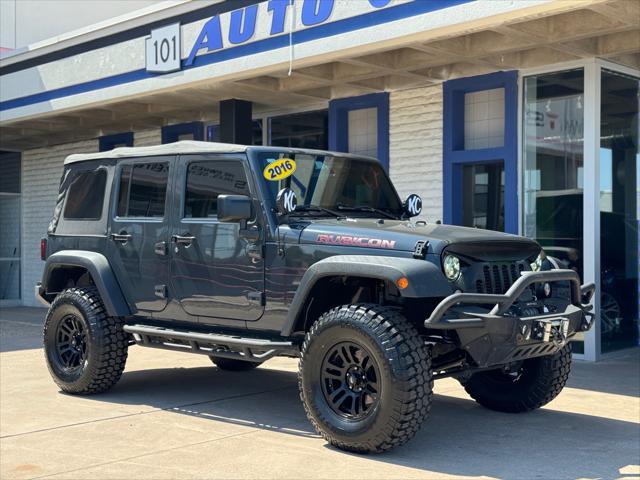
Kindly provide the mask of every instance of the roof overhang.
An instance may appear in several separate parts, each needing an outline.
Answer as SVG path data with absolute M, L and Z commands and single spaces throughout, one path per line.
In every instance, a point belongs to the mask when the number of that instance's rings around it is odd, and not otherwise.
M 467 0 L 433 0 L 431 9 L 415 10 L 417 3 L 395 0 L 380 8 L 372 7 L 386 2 L 337 2 L 331 17 L 315 26 L 302 25 L 299 11 L 294 27 L 293 50 L 289 47 L 287 30 L 281 35 L 270 35 L 271 17 L 265 2 L 258 4 L 255 36 L 241 45 L 228 45 L 210 52 L 204 47 L 189 68 L 183 68 L 208 18 L 182 26 L 182 70 L 164 75 L 150 74 L 144 70 L 144 37 L 138 38 L 3 76 L 0 97 L 0 132 L 4 148 L 23 148 L 195 120 L 217 121 L 219 101 L 230 97 L 253 101 L 255 114 L 325 104 L 329 99 L 438 83 L 449 79 L 501 70 L 522 69 L 599 56 L 636 68 L 640 67 L 640 3 L 626 0 L 602 0 L 495 2 Z M 222 30 L 229 24 L 231 12 L 220 15 Z M 115 77 L 131 81 L 111 85 L 107 80 Z

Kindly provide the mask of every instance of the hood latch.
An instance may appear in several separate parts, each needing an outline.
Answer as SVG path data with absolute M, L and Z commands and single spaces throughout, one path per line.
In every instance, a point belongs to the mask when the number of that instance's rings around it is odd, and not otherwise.
M 413 257 L 417 259 L 425 259 L 429 245 L 429 242 L 425 240 L 419 240 L 415 245 L 413 253 Z

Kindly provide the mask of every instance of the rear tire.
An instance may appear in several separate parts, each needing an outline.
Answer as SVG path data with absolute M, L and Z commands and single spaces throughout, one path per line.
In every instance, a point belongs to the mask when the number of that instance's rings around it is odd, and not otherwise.
M 498 411 L 512 413 L 517 413 L 529 411 L 539 408 L 553 400 L 560 393 L 567 381 L 571 366 L 571 347 L 568 343 L 564 348 L 552 355 L 525 360 L 519 370 L 511 374 L 499 370 L 476 373 L 464 383 L 465 391 L 477 402 L 487 408 Z
M 103 392 L 112 387 L 120 378 L 125 367 L 128 350 L 128 339 L 122 328 L 124 323 L 120 318 L 107 316 L 103 303 L 95 287 L 69 288 L 57 296 L 49 308 L 44 325 L 44 352 L 50 374 L 57 385 L 65 392 L 75 394 L 93 394 Z
M 213 364 L 217 366 L 219 369 L 229 371 L 249 371 L 254 369 L 261 365 L 261 362 L 254 362 L 243 360 L 233 359 L 221 357 L 213 356 L 209 357 Z
M 299 390 L 307 416 L 317 432 L 331 444 L 341 449 L 357 452 L 382 452 L 406 443 L 417 433 L 431 406 L 432 390 L 431 351 L 424 343 L 416 330 L 397 309 L 375 305 L 346 305 L 335 308 L 324 314 L 313 324 L 304 341 L 299 366 Z

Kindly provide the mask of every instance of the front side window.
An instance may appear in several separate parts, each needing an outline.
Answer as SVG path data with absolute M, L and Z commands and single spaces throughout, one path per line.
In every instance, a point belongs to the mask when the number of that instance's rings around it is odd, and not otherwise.
M 372 160 L 349 157 L 271 152 L 262 152 L 258 156 L 262 170 L 270 163 L 280 158 L 292 158 L 296 163 L 295 174 L 276 182 L 265 180 L 274 199 L 279 189 L 286 187 L 291 188 L 296 194 L 299 207 L 316 207 L 353 213 L 358 213 L 363 216 L 372 215 L 371 210 L 381 210 L 392 216 L 401 216 L 403 212 L 402 204 L 392 184 L 380 164 Z
M 99 220 L 102 215 L 103 202 L 107 175 L 105 169 L 97 169 L 97 170 L 78 173 L 72 181 L 69 188 L 66 200 L 64 215 L 64 219 L 77 220 Z
M 215 218 L 217 214 L 217 197 L 222 194 L 245 195 L 250 195 L 246 175 L 242 163 L 238 161 L 203 161 L 190 163 L 188 167 L 186 186 L 184 212 L 184 218 Z
M 139 163 L 124 166 L 121 171 L 117 212 L 117 217 L 143 217 L 160 218 L 164 217 L 166 195 L 169 166 L 167 162 L 151 162 L 147 163 Z

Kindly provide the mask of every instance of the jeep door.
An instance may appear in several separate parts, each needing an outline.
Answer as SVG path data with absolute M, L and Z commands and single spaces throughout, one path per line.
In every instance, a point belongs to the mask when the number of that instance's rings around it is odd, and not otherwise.
M 111 221 L 108 232 L 107 253 L 129 305 L 140 311 L 161 311 L 166 307 L 167 299 L 168 258 L 166 254 L 166 245 L 169 235 L 168 223 L 169 199 L 167 192 L 171 172 L 174 167 L 175 158 L 168 156 L 118 161 L 115 178 Z
M 264 310 L 264 264 L 260 228 L 256 221 L 249 221 L 247 225 L 236 222 L 220 222 L 217 217 L 217 196 L 223 194 L 246 195 L 255 199 L 255 188 L 250 181 L 250 171 L 245 157 L 236 155 L 190 155 L 179 158 L 179 171 L 176 180 L 176 207 L 173 212 L 171 239 L 171 259 L 170 266 L 171 290 L 182 307 L 189 315 L 198 317 L 201 322 L 215 324 L 233 324 L 237 321 L 254 321 L 261 317 Z

